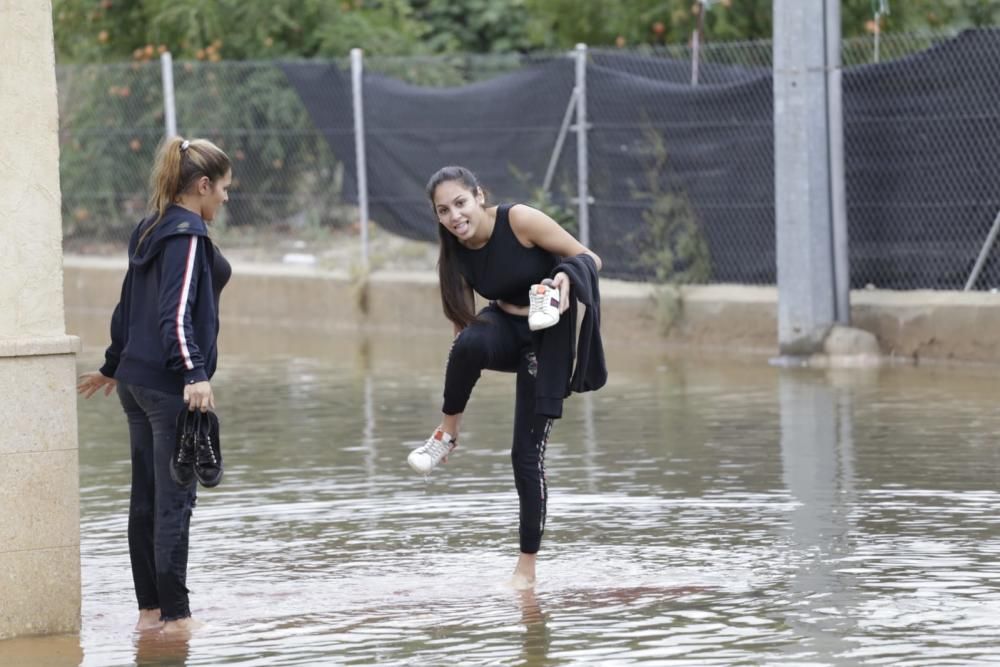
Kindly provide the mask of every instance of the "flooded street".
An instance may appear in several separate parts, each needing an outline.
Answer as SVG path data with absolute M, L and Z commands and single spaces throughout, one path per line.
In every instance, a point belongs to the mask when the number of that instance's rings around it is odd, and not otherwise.
M 504 587 L 517 555 L 517 500 L 509 467 L 514 377 L 488 372 L 473 395 L 457 452 L 427 480 L 411 472 L 404 459 L 436 427 L 447 341 L 431 335 L 387 342 L 285 330 L 263 340 L 224 338 L 216 389 L 226 473 L 218 489 L 200 491 L 192 525 L 189 579 L 192 610 L 205 625 L 188 643 L 132 635 L 135 613 L 126 539 L 129 472 L 126 424 L 115 397 L 80 402 L 83 615 L 81 636 L 0 642 L 0 665 L 19 655 L 50 656 L 44 664 L 329 665 L 494 665 L 647 664 L 946 665 L 1000 663 L 1000 417 L 995 369 L 900 368 L 834 373 L 772 368 L 763 361 L 680 361 L 655 351 L 608 348 L 611 379 L 601 392 L 571 397 L 551 436 L 547 456 L 549 515 L 533 594 Z M 80 367 L 96 367 L 102 350 L 86 348 Z

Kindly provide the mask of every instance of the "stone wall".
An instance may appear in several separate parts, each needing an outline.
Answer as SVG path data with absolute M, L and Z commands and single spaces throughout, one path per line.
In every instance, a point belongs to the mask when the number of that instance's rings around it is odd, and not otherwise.
M 57 102 L 50 0 L 0 0 L 0 116 L 4 121 L 0 166 L 0 335 L 0 378 L 4 378 L 0 405 L 0 639 L 19 635 L 73 632 L 80 628 L 79 486 L 75 381 L 75 355 L 80 341 L 65 334 L 63 288 Z

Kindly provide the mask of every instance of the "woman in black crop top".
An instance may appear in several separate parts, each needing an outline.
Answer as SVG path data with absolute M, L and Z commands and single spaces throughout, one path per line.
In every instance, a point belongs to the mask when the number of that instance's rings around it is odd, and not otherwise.
M 439 223 L 440 249 L 438 269 L 444 315 L 454 324 L 455 336 L 447 363 L 441 424 L 421 447 L 411 452 L 408 461 L 416 471 L 427 474 L 457 446 L 461 418 L 473 388 L 484 369 L 517 373 L 517 386 L 512 453 L 513 471 L 520 504 L 520 555 L 510 584 L 519 589 L 532 588 L 535 580 L 535 561 L 545 523 L 547 492 L 543 458 L 553 419 L 535 412 L 536 355 L 527 321 L 529 287 L 549 277 L 562 258 L 588 254 L 599 270 L 602 261 L 543 212 L 522 204 L 487 206 L 484 192 L 471 170 L 454 166 L 441 169 L 428 181 L 427 190 Z M 560 293 L 560 311 L 568 307 L 571 285 L 567 274 L 561 271 L 552 278 Z M 491 301 L 478 314 L 474 312 L 474 292 Z

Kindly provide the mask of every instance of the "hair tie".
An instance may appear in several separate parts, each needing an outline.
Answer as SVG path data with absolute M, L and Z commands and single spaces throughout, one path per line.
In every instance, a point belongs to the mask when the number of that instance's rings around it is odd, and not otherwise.
M 180 150 L 183 154 L 183 152 L 187 151 L 190 146 L 190 141 L 186 140 L 184 140 L 181 145 Z

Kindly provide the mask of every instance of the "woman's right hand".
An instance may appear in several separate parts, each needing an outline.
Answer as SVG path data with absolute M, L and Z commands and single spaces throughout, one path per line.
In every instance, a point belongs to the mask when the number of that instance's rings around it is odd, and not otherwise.
M 200 410 L 202 412 L 207 412 L 215 409 L 214 396 L 210 383 L 207 381 L 203 381 L 185 385 L 183 394 L 184 400 L 190 411 Z
M 85 398 L 89 398 L 103 387 L 105 396 L 107 396 L 115 389 L 117 383 L 114 378 L 110 378 L 97 371 L 81 374 L 78 379 L 77 392 Z

